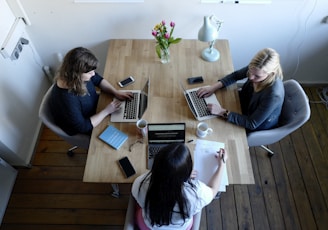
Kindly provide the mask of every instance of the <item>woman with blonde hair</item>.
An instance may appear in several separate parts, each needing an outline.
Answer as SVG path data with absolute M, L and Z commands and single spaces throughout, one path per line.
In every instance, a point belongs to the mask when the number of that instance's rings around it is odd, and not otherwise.
M 241 102 L 242 114 L 231 111 L 217 105 L 212 104 L 208 104 L 208 108 L 211 113 L 222 117 L 228 121 L 235 124 L 246 128 L 247 132 L 269 129 L 275 127 L 278 123 L 284 99 L 284 93 L 282 68 L 281 68 L 279 55 L 273 48 L 266 48 L 259 51 L 253 58 L 247 66 L 224 77 L 209 87 L 204 87 L 198 90 L 198 97 L 207 97 L 214 93 L 218 89 L 224 88 L 242 79 L 247 78 L 247 80 L 244 84 L 239 92 L 240 102 Z

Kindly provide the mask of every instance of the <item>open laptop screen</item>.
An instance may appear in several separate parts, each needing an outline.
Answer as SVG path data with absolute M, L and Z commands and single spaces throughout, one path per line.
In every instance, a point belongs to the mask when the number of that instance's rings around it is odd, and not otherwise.
M 147 109 L 148 101 L 149 85 L 149 80 L 148 80 L 144 87 L 141 91 L 140 94 L 140 98 L 138 118 L 141 119 L 141 118 L 146 110 Z
M 156 124 L 148 124 L 148 141 L 150 144 L 153 143 L 168 143 L 175 142 L 173 143 L 179 142 L 184 143 L 185 141 L 185 123 L 160 123 Z

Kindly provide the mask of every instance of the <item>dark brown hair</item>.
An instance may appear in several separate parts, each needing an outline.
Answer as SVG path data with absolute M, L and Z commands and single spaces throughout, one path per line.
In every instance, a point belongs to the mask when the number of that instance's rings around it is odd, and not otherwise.
M 98 59 L 87 49 L 82 47 L 78 47 L 69 51 L 65 56 L 62 64 L 59 70 L 57 78 L 62 79 L 66 83 L 69 90 L 79 95 L 84 95 L 88 92 L 81 78 L 81 74 L 89 72 L 96 69 L 98 65 Z

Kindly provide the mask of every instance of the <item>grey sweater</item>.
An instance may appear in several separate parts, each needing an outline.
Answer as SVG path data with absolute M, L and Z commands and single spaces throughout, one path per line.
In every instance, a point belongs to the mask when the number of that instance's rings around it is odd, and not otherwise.
M 283 83 L 280 79 L 277 79 L 272 85 L 258 92 L 254 92 L 253 86 L 251 81 L 247 80 L 239 93 L 240 101 L 241 102 L 242 114 L 239 114 L 234 112 L 230 112 L 227 121 L 246 128 L 247 132 L 269 129 L 273 127 L 277 126 L 283 103 L 285 94 L 284 90 Z M 234 72 L 219 80 L 223 83 L 224 87 L 226 87 L 234 83 L 239 80 L 243 79 L 247 77 L 248 66 Z

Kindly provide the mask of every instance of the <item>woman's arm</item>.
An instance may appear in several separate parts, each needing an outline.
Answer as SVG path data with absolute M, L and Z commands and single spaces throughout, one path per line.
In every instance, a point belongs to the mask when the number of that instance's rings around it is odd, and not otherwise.
M 282 82 L 276 82 L 273 86 L 265 89 L 260 92 L 253 94 L 251 101 L 249 105 L 247 114 L 243 115 L 231 112 L 227 117 L 227 121 L 228 121 L 237 125 L 244 127 L 249 130 L 255 130 L 260 126 L 269 118 L 275 113 L 281 109 L 284 99 L 284 90 Z M 276 115 L 279 116 L 279 114 Z
M 216 156 L 215 156 L 217 160 L 218 164 L 218 168 L 217 169 L 213 175 L 208 183 L 208 185 L 212 190 L 213 194 L 213 198 L 215 197 L 219 190 L 220 185 L 222 180 L 223 173 L 226 167 L 226 162 L 228 158 L 227 152 L 223 149 L 220 149 L 220 150 Z
M 114 88 L 106 79 L 103 79 L 100 83 L 99 88 L 106 93 L 113 94 L 117 99 L 121 100 L 132 99 L 132 97 L 133 97 L 131 92 L 123 92 Z
M 95 127 L 100 124 L 103 119 L 108 115 L 120 109 L 121 102 L 118 100 L 114 100 L 109 104 L 102 110 L 94 115 L 90 117 L 91 122 L 93 127 Z
M 219 80 L 210 86 L 208 87 L 204 87 L 200 88 L 197 92 L 197 95 L 200 97 L 208 97 L 214 93 L 219 89 L 226 87 L 234 83 L 239 80 L 243 79 L 247 77 L 248 66 L 245 67 L 230 74 Z

